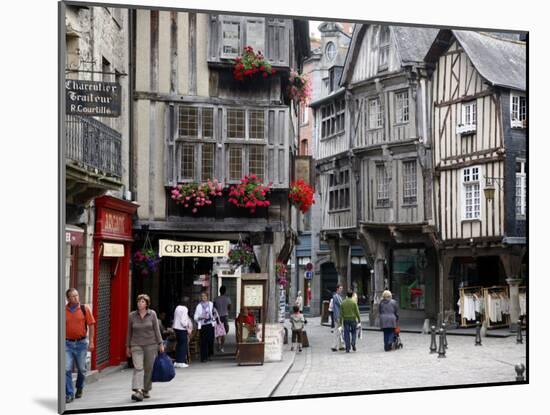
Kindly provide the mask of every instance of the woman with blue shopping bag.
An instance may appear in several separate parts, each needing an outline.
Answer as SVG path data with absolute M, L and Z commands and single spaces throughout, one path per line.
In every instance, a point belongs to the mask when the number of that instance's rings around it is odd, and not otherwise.
M 141 401 L 150 397 L 150 391 L 152 388 L 152 376 L 153 366 L 158 353 L 164 353 L 164 346 L 159 327 L 157 316 L 155 312 L 149 308 L 150 304 L 150 297 L 144 293 L 137 296 L 137 310 L 131 312 L 128 319 L 127 349 L 126 350 L 128 357 L 132 357 L 134 368 L 132 383 L 132 390 L 135 392 L 131 395 L 131 399 L 135 401 Z

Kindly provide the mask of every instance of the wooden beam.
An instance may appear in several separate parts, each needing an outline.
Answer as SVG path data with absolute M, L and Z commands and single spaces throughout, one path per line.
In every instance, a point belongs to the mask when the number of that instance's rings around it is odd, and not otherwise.
M 492 162 L 501 161 L 505 160 L 504 154 L 499 156 L 480 159 L 470 160 L 463 162 L 461 162 L 446 166 L 440 166 L 436 167 L 436 170 L 443 171 L 457 169 L 474 165 L 479 164 L 484 164 Z
M 140 91 L 136 91 L 133 95 L 133 100 L 143 100 L 167 102 L 183 102 L 187 103 L 216 105 L 237 106 L 248 106 L 256 108 L 277 108 L 286 109 L 289 107 L 279 104 L 281 103 L 274 103 L 267 100 L 261 101 L 253 99 L 248 100 L 244 99 L 235 99 L 211 97 L 202 97 L 190 95 L 166 94 L 156 92 Z
M 487 96 L 492 96 L 494 92 L 490 91 L 484 91 L 479 93 L 466 96 L 452 100 L 439 102 L 434 104 L 435 107 L 442 107 L 452 105 L 458 103 L 471 101 L 475 99 Z

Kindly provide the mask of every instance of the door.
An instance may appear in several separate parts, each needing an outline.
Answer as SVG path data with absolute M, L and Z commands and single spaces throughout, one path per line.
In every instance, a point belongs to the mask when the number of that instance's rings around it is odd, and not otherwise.
M 100 370 L 109 364 L 110 352 L 110 344 L 111 296 L 111 287 L 112 265 L 111 260 L 101 259 L 99 269 L 99 281 L 97 293 L 97 320 L 96 325 L 97 329 L 96 340 L 96 365 Z

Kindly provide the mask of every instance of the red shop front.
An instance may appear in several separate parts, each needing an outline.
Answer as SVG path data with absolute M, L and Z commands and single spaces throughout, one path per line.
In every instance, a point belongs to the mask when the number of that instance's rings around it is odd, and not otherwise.
M 125 339 L 127 328 L 129 304 L 130 262 L 132 238 L 132 217 L 138 208 L 137 204 L 109 196 L 103 196 L 95 199 L 96 211 L 96 221 L 94 239 L 94 280 L 93 313 L 96 321 L 95 340 L 95 348 L 92 354 L 92 369 L 101 370 L 108 366 L 118 365 L 126 360 L 125 347 Z

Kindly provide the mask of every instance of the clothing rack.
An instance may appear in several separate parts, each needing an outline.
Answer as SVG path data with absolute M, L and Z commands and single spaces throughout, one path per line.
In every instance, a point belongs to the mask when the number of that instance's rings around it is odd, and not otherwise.
M 523 315 L 521 315 L 521 310 L 520 313 L 520 318 L 522 322 L 521 326 L 522 328 L 526 328 L 527 312 L 527 310 L 525 310 L 525 314 Z M 520 286 L 519 289 L 519 294 L 522 295 L 526 295 L 526 287 L 524 286 Z M 527 307 L 527 303 L 525 306 Z
M 460 304 L 462 312 L 461 317 L 461 327 L 472 327 L 476 325 L 476 320 L 468 320 L 463 317 L 465 308 L 465 295 L 475 294 L 481 297 L 482 295 L 482 287 L 478 286 L 473 287 L 464 287 L 459 289 L 460 297 Z
M 494 286 L 492 287 L 484 288 L 483 293 L 485 304 L 485 320 L 487 329 L 490 329 L 504 327 L 509 327 L 510 323 L 510 318 L 509 313 L 502 313 L 502 322 L 492 321 L 490 318 L 489 306 L 490 304 L 490 296 L 495 295 L 502 296 L 509 301 L 509 291 L 507 286 Z

